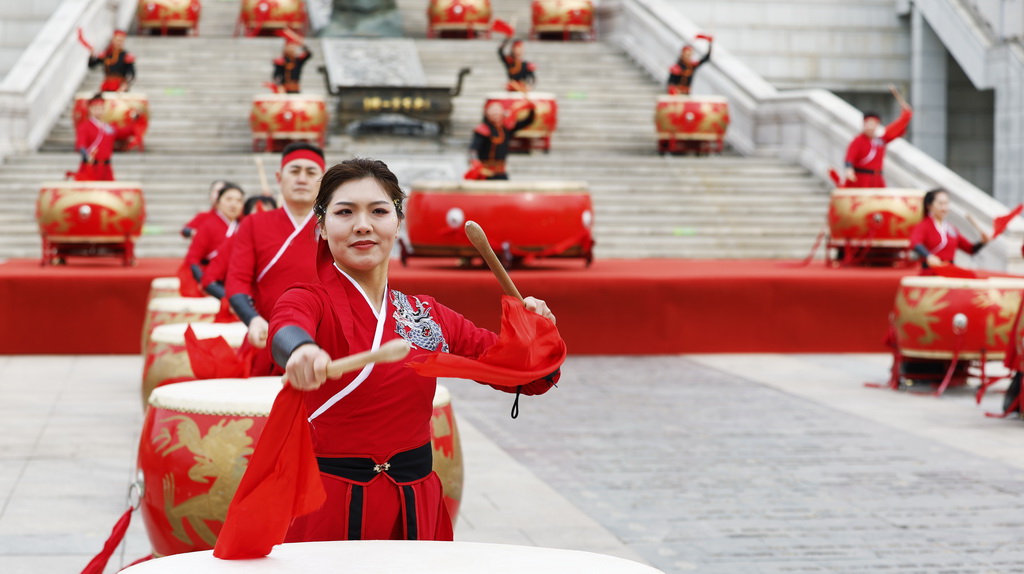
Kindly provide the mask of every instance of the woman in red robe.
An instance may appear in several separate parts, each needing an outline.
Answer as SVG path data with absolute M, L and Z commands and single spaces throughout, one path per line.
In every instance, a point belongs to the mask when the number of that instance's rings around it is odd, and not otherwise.
M 498 337 L 426 295 L 406 295 L 388 287 L 388 270 L 391 252 L 402 218 L 403 193 L 395 176 L 382 161 L 355 158 L 333 167 L 324 174 L 314 209 L 318 218 L 317 279 L 313 283 L 294 285 L 279 298 L 270 320 L 270 338 L 274 359 L 284 369 L 292 386 L 303 391 L 313 444 L 328 500 L 320 509 L 293 521 L 285 542 L 332 540 L 384 539 L 452 540 L 452 524 L 442 499 L 442 483 L 431 469 L 430 422 L 436 379 L 419 375 L 403 362 L 368 366 L 358 373 L 346 373 L 340 380 L 326 380 L 328 361 L 378 346 L 399 337 L 412 344 L 411 358 L 441 352 L 474 358 L 496 342 Z M 527 396 L 547 392 L 559 378 L 558 368 L 547 376 L 516 389 Z M 528 297 L 525 308 L 554 321 L 544 301 Z
M 205 218 L 195 232 L 185 259 L 185 264 L 197 282 L 201 280 L 206 267 L 218 254 L 218 249 L 225 239 L 232 237 L 238 226 L 243 210 L 245 200 L 244 191 L 236 185 L 229 183 L 219 190 L 212 216 Z
M 925 194 L 923 204 L 926 217 L 911 231 L 911 248 L 919 256 L 922 263 L 921 275 L 934 275 L 933 268 L 952 264 L 957 250 L 961 250 L 971 254 L 976 253 L 988 243 L 990 237 L 982 232 L 980 241 L 973 244 L 963 236 L 957 228 L 946 221 L 950 207 L 950 200 L 948 192 L 942 189 L 933 189 Z

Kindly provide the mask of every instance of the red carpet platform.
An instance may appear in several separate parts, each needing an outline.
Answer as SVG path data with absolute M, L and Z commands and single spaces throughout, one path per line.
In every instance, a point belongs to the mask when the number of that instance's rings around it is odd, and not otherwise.
M 572 354 L 664 354 L 723 352 L 884 352 L 881 342 L 900 277 L 916 271 L 887 269 L 828 269 L 818 261 L 806 267 L 779 261 L 667 260 L 603 260 L 586 270 L 580 261 L 546 262 L 510 273 L 523 294 L 546 299 L 558 318 L 558 326 Z M 67 267 L 41 267 L 37 260 L 13 260 L 0 264 L 0 354 L 138 354 L 141 328 L 151 279 L 174 274 L 180 260 L 141 259 L 137 267 L 124 268 L 108 259 L 73 259 Z M 412 260 L 408 268 L 392 263 L 392 287 L 410 294 L 426 293 L 459 311 L 478 324 L 496 330 L 500 313 L 498 284 L 487 269 L 457 269 L 449 260 Z

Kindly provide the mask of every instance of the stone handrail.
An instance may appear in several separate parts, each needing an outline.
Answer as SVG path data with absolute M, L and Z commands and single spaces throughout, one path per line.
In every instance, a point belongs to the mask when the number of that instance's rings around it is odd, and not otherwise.
M 977 15 L 999 40 L 1003 41 L 1024 40 L 1024 0 L 966 0 Z
M 768 155 L 797 162 L 827 181 L 829 169 L 841 170 L 847 145 L 860 130 L 861 113 L 827 90 L 779 91 L 730 53 L 728 48 L 715 42 L 711 61 L 696 74 L 694 94 L 721 95 L 729 100 L 731 122 L 726 138 L 730 145 L 745 155 Z M 701 30 L 665 0 L 620 0 L 615 3 L 603 2 L 603 10 L 608 21 L 602 29 L 659 83 L 667 80 L 669 66 L 676 60 L 680 47 L 687 43 L 701 46 L 694 38 Z M 965 218 L 969 214 L 984 226 L 990 226 L 993 218 L 1007 213 L 1009 209 L 906 141 L 899 139 L 889 145 L 886 163 L 886 180 L 893 187 L 946 188 L 953 200 L 951 219 L 971 239 L 979 236 Z M 975 266 L 997 270 L 1024 271 L 1024 263 L 1019 252 L 1024 235 L 1024 220 L 1016 218 L 1005 234 L 975 257 Z

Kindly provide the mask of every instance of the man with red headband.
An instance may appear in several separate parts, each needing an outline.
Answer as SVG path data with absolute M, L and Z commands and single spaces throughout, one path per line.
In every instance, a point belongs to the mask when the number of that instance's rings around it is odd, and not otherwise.
M 700 34 L 696 38 L 707 40 L 707 51 L 703 57 L 698 60 L 693 58 L 694 50 L 691 45 L 685 45 L 681 50 L 680 56 L 676 63 L 670 68 L 670 76 L 667 89 L 669 95 L 686 95 L 690 94 L 694 74 L 699 67 L 710 60 L 712 41 L 711 36 Z
M 133 55 L 124 50 L 124 42 L 127 34 L 122 30 L 115 30 L 109 46 L 104 52 L 90 55 L 89 67 L 92 68 L 102 64 L 105 76 L 100 91 L 122 92 L 127 90 L 135 75 L 134 63 L 135 59 Z
M 234 312 L 249 328 L 246 345 L 260 350 L 254 354 L 252 376 L 270 375 L 274 368 L 270 353 L 265 349 L 269 325 L 267 319 L 281 294 L 294 283 L 315 281 L 316 221 L 313 211 L 319 180 L 324 173 L 325 163 L 322 149 L 312 144 L 297 142 L 288 145 L 282 153 L 281 169 L 276 174 L 284 204 L 281 208 L 248 216 L 242 222 L 235 234 L 225 285 L 225 294 Z
M 88 101 L 89 118 L 80 123 L 76 129 L 76 140 L 75 147 L 81 156 L 81 164 L 74 178 L 79 181 L 113 181 L 114 177 L 110 163 L 117 131 L 101 119 L 105 109 L 105 102 L 101 94 L 97 94 Z
M 887 144 L 904 134 L 912 117 L 912 109 L 894 88 L 890 88 L 902 109 L 901 116 L 887 126 L 882 126 L 879 114 L 872 112 L 865 112 L 862 132 L 855 137 L 849 145 L 845 160 L 845 178 L 844 187 L 868 188 L 878 188 L 887 187 L 883 175 L 883 164 Z
M 301 38 L 294 35 L 288 35 L 283 55 L 274 60 L 274 70 L 273 77 L 275 85 L 286 93 L 300 93 L 300 78 L 304 64 L 311 58 L 311 54 L 307 47 L 302 43 Z
M 523 59 L 524 46 L 522 40 L 515 40 L 511 45 L 511 53 L 506 55 L 506 48 L 512 38 L 506 38 L 498 48 L 498 55 L 506 69 L 508 80 L 507 91 L 525 91 L 533 88 L 536 80 L 535 75 L 536 65 Z

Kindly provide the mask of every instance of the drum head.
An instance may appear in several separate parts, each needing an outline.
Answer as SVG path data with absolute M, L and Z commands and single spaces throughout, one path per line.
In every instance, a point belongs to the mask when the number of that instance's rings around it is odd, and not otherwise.
M 185 382 L 162 386 L 154 389 L 148 401 L 151 407 L 177 412 L 214 415 L 257 416 L 267 416 L 279 391 L 282 387 L 282 379 L 278 377 L 255 377 L 247 379 L 215 379 Z

